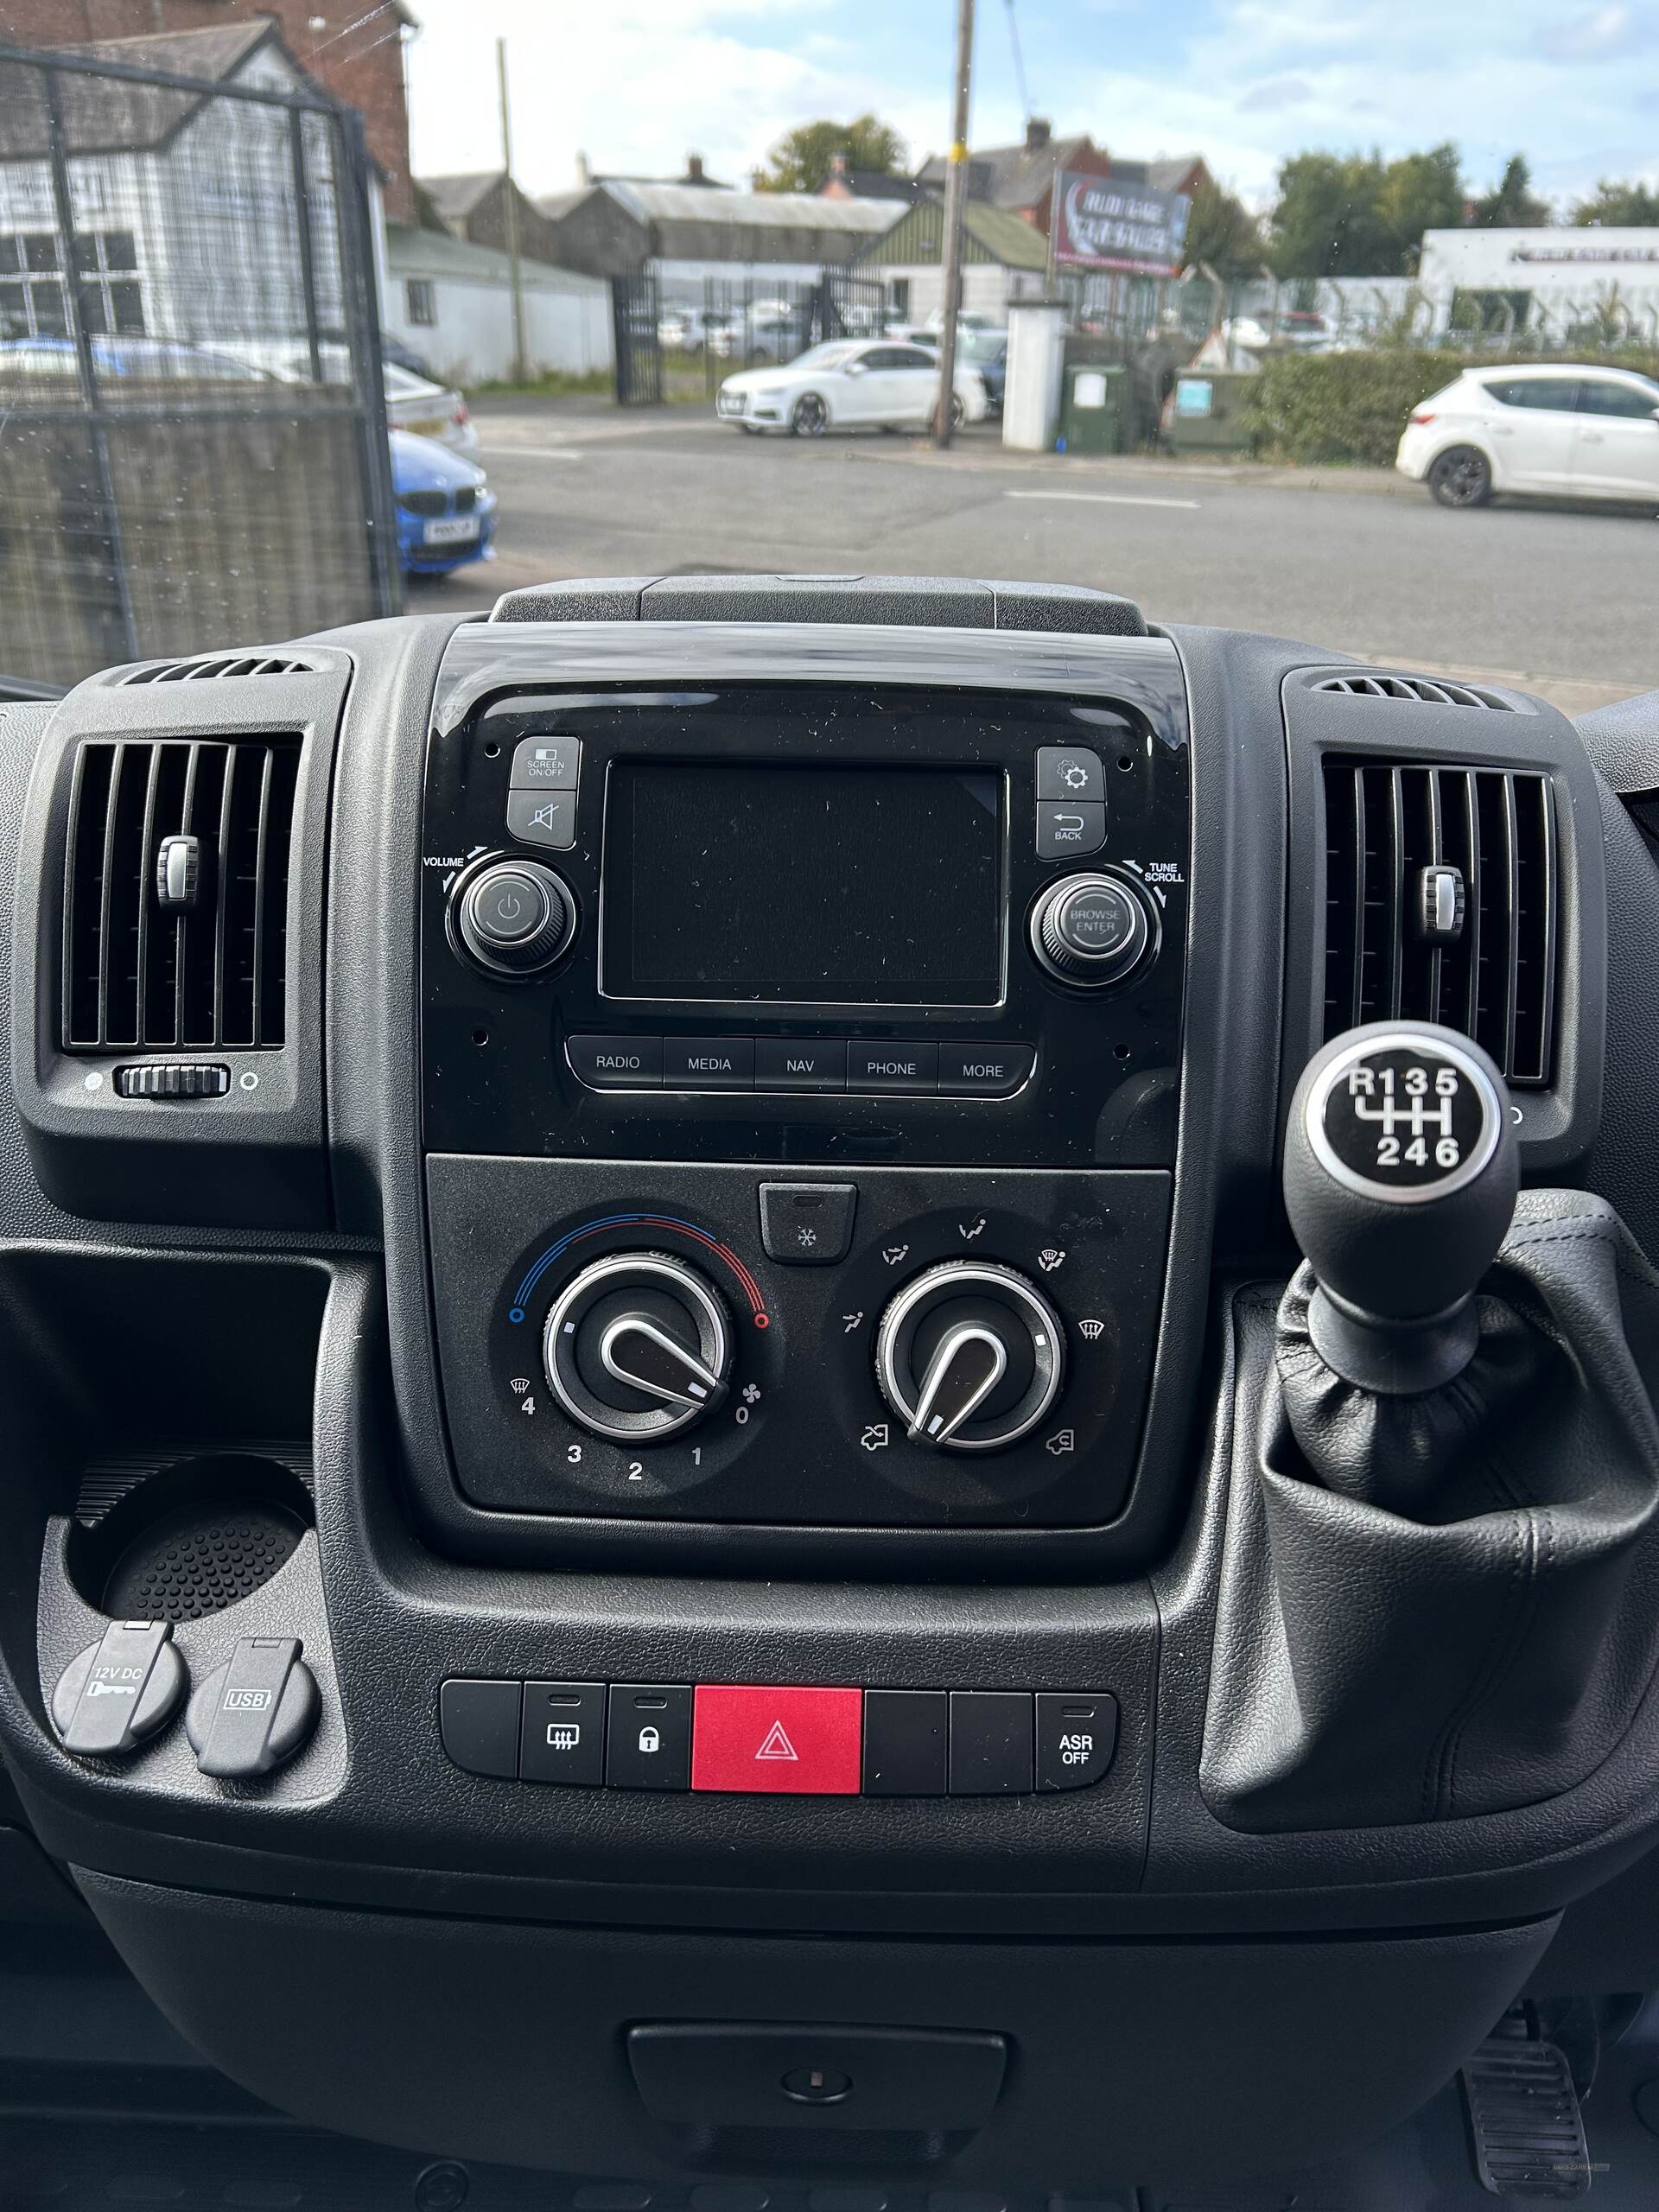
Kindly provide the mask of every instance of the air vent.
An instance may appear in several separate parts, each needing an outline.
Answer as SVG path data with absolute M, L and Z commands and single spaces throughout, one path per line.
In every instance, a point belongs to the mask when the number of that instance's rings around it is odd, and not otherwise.
M 119 680 L 123 686 L 254 676 L 284 676 L 315 672 L 313 664 L 302 659 L 262 656 L 239 656 L 203 659 L 156 663 L 138 669 Z
M 1324 763 L 1326 849 L 1325 1037 L 1367 1021 L 1404 1016 L 1438 1020 L 1473 1037 L 1487 1050 L 1511 1084 L 1536 1086 L 1550 1081 L 1559 895 L 1551 788 L 1544 774 L 1449 766 L 1395 765 L 1328 755 Z M 1457 869 L 1465 892 L 1462 922 L 1455 934 L 1434 943 L 1421 920 L 1423 870 L 1434 865 Z
M 301 748 L 297 737 L 229 741 L 82 742 L 75 755 L 65 858 L 61 1032 L 65 1049 L 276 1048 L 283 1043 L 290 849 Z M 194 839 L 194 882 L 188 905 L 163 906 L 156 881 L 161 846 L 168 837 Z
M 1352 674 L 1330 677 L 1313 687 L 1321 692 L 1514 712 L 1511 703 L 1499 695 L 1475 686 L 1417 677 Z

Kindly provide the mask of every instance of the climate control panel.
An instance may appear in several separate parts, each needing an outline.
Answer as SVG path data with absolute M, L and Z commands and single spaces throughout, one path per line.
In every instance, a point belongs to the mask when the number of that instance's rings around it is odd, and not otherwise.
M 448 1429 L 463 1491 L 475 1503 L 522 1513 L 837 1528 L 1101 1526 L 1120 1512 L 1135 1469 L 1162 1296 L 1171 1179 L 1164 1171 L 972 1173 L 860 1166 L 835 1181 L 739 1165 L 577 1163 L 435 1155 L 428 1162 L 435 1297 Z

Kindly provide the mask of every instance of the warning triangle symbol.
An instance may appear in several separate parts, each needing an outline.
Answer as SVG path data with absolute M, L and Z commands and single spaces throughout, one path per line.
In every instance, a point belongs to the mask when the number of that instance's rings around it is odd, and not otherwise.
M 780 1720 L 774 1723 L 755 1755 L 757 1760 L 797 1761 L 798 1756 Z

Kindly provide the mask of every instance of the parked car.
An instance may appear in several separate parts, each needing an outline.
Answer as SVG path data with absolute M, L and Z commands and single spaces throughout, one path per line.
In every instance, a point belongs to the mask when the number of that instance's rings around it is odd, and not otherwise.
M 156 338 L 98 336 L 89 340 L 94 368 L 98 374 L 123 378 L 151 378 L 180 381 L 280 382 L 270 372 L 232 353 Z M 41 334 L 0 342 L 0 379 L 74 378 L 78 372 L 74 343 L 69 337 Z
M 1427 485 L 1436 501 L 1451 507 L 1476 507 L 1505 492 L 1628 501 L 1659 501 L 1659 382 L 1630 370 L 1504 363 L 1465 371 L 1414 409 L 1399 443 L 1395 466 L 1402 474 Z
M 717 397 L 716 414 L 747 432 L 783 430 L 797 435 L 818 436 L 832 429 L 920 428 L 931 419 L 938 401 L 940 366 L 938 355 L 924 348 L 882 340 L 838 340 L 816 346 L 784 365 L 744 372 L 723 381 Z M 953 421 L 979 421 L 988 411 L 986 385 L 976 370 L 963 362 L 956 369 Z
M 988 412 L 999 417 L 1002 411 L 1006 384 L 1008 333 L 1004 327 L 970 327 L 958 330 L 958 359 L 978 373 L 986 391 Z
M 429 382 L 441 383 L 425 358 L 393 333 L 383 329 L 381 335 L 382 364 L 395 366 L 412 376 Z
M 384 371 L 388 422 L 391 428 L 435 441 L 458 452 L 470 451 L 478 446 L 479 437 L 463 394 L 388 363 Z
M 435 441 L 393 429 L 390 441 L 400 564 L 406 574 L 445 574 L 472 561 L 493 559 L 496 495 L 488 490 L 485 471 Z

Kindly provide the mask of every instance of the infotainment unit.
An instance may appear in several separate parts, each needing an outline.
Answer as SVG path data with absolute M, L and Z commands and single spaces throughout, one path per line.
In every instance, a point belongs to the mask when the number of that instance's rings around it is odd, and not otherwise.
M 848 684 L 565 687 L 531 677 L 446 716 L 430 742 L 426 798 L 425 1118 L 429 1145 L 450 1151 L 617 1159 L 903 1160 L 913 1164 L 1168 1166 L 1173 1160 L 1186 918 L 1187 758 L 1184 712 L 1166 649 L 1124 639 L 1121 697 Z M 493 650 L 522 660 L 532 641 L 522 631 Z

